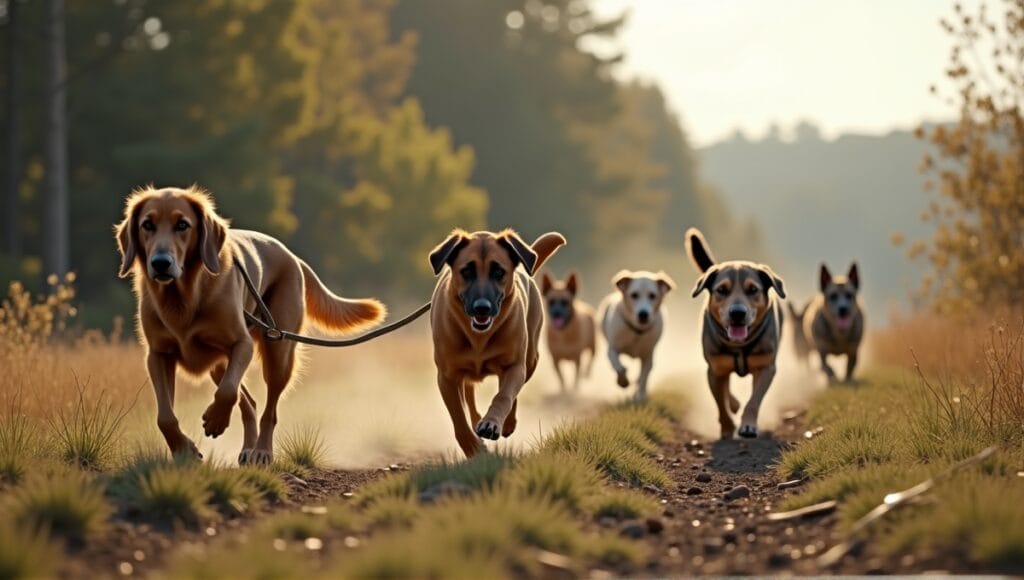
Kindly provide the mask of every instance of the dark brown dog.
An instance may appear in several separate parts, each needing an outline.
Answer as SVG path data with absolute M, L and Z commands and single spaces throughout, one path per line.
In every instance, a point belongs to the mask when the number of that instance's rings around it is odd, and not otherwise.
M 204 434 L 215 438 L 226 430 L 236 402 L 242 414 L 244 441 L 238 463 L 271 463 L 273 459 L 273 435 L 277 420 L 277 402 L 294 375 L 296 343 L 289 341 L 268 342 L 261 333 L 248 330 L 242 310 L 254 311 L 255 303 L 233 261 L 239 260 L 253 279 L 280 329 L 298 333 L 310 320 L 326 331 L 353 331 L 373 325 L 384 317 L 384 307 L 374 299 L 348 300 L 335 295 L 323 285 L 311 268 L 275 239 L 256 232 L 230 229 L 227 222 L 216 214 L 211 197 L 197 189 L 139 189 L 128 198 L 123 221 L 115 229 L 122 260 L 120 277 L 132 275 L 138 303 L 138 323 L 147 352 L 147 366 L 157 399 L 157 424 L 172 453 L 185 453 L 201 457 L 195 444 L 182 432 L 173 410 L 176 369 L 196 377 L 208 374 L 218 384 L 215 397 L 203 415 Z M 257 431 L 255 402 L 240 382 L 253 357 L 255 348 L 259 349 L 268 390 L 267 404 Z
M 708 380 L 718 408 L 722 438 L 732 438 L 736 426 L 730 414 L 739 411 L 739 402 L 729 391 L 730 374 L 735 373 L 740 377 L 753 373 L 753 388 L 752 395 L 743 412 L 739 436 L 751 438 L 757 436 L 757 421 L 760 405 L 776 373 L 775 361 L 778 353 L 783 320 L 778 300 L 768 292 L 773 289 L 782 299 L 786 296 L 782 280 L 766 265 L 743 261 L 716 262 L 699 229 L 691 228 L 686 233 L 686 245 L 693 264 L 701 274 L 692 292 L 694 298 L 706 290 L 710 296 L 705 305 L 702 320 L 702 339 L 704 356 L 708 364 Z
M 557 280 L 544 271 L 541 286 L 541 292 L 547 304 L 547 344 L 563 393 L 567 389 L 560 365 L 563 360 L 573 364 L 575 368 L 573 388 L 578 389 L 580 376 L 589 377 L 595 352 L 596 327 L 593 307 L 577 298 L 579 288 L 578 275 L 574 272 L 570 273 L 565 281 Z M 583 355 L 587 355 L 586 366 L 582 364 Z
M 429 260 L 434 272 L 440 276 L 432 297 L 431 322 L 439 388 L 453 423 L 456 439 L 467 457 L 486 450 L 480 437 L 495 440 L 512 435 L 516 425 L 516 405 L 519 392 L 535 371 L 538 360 L 538 343 L 543 321 L 543 300 L 531 276 L 566 240 L 558 233 L 547 233 L 528 246 L 514 231 L 469 233 L 462 230 L 456 230 L 430 253 Z M 475 404 L 475 385 L 491 374 L 499 378 L 499 390 L 482 419 Z M 466 406 L 475 429 L 467 421 Z
M 845 382 L 853 382 L 859 348 L 864 332 L 865 320 L 859 297 L 859 274 L 857 264 L 853 262 L 846 276 L 832 276 L 825 264 L 820 267 L 819 279 L 820 293 L 810 302 L 804 322 L 804 333 L 810 346 L 820 357 L 822 370 L 831 384 L 838 380 L 836 374 L 827 361 L 827 355 L 846 355 L 847 359 Z

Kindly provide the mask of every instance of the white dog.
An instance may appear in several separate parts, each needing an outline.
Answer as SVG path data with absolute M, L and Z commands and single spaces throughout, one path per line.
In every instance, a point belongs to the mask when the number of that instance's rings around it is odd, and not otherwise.
M 608 346 L 608 358 L 617 375 L 617 384 L 624 388 L 629 386 L 626 370 L 619 357 L 624 354 L 641 360 L 641 368 L 637 383 L 636 400 L 646 401 L 648 379 L 653 366 L 653 352 L 662 334 L 665 317 L 662 306 L 663 297 L 676 286 L 664 272 L 629 271 L 623 270 L 613 277 L 612 284 L 618 289 L 602 301 L 600 308 L 601 329 Z

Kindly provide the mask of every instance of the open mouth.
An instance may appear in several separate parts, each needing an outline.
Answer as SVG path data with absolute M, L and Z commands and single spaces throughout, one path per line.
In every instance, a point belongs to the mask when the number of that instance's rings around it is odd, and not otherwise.
M 159 274 L 153 275 L 153 279 L 158 282 L 164 284 L 172 282 L 175 278 L 169 274 L 163 273 Z
M 560 329 L 564 327 L 567 319 L 560 317 L 552 317 L 551 322 L 552 326 L 557 329 Z
M 837 317 L 837 325 L 840 330 L 847 330 L 851 327 L 852 323 L 852 316 L 847 315 Z
M 494 318 L 493 316 L 473 316 L 471 320 L 472 329 L 478 332 L 485 332 L 490 328 L 493 322 Z
M 730 324 L 727 329 L 730 340 L 737 341 L 742 341 L 748 339 L 750 327 L 747 325 L 742 325 Z

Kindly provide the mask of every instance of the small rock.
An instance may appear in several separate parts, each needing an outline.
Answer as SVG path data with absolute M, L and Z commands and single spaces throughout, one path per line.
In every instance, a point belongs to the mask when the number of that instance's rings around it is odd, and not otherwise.
M 635 539 L 643 538 L 647 532 L 647 527 L 643 524 L 637 521 L 630 521 L 623 525 L 620 530 L 620 535 Z
M 705 554 L 716 554 L 720 552 L 725 545 L 725 540 L 718 538 L 707 538 L 703 544 L 703 549 Z
M 692 496 L 702 494 L 704 490 L 702 488 L 695 486 L 691 486 L 693 487 L 688 488 L 686 492 L 686 494 Z
M 727 531 L 722 534 L 722 539 L 724 543 L 735 544 L 737 541 L 738 535 L 733 531 Z
M 352 492 L 344 492 L 342 495 L 343 498 L 350 499 L 354 497 L 354 493 Z
M 598 521 L 599 525 L 603 527 L 613 527 L 618 523 L 618 519 L 608 516 L 604 516 L 606 517 L 601 517 Z
M 389 468 L 394 471 L 400 470 L 400 466 L 397 464 L 391 464 L 390 463 Z
M 664 523 L 660 519 L 651 517 L 653 518 L 647 518 L 645 522 L 647 527 L 647 531 L 652 534 L 660 534 L 664 529 Z
M 723 496 L 726 500 L 734 500 L 742 498 L 749 497 L 751 493 L 749 487 L 743 485 L 739 485 L 725 492 Z
M 788 555 L 780 552 L 775 552 L 770 555 L 768 559 L 768 565 L 772 567 L 779 567 L 785 565 L 791 561 Z
M 308 483 L 302 479 L 292 474 L 288 473 L 282 473 L 282 477 L 287 483 L 295 486 L 304 487 L 308 487 Z
M 537 561 L 542 565 L 546 567 L 558 570 L 572 570 L 573 563 L 571 559 L 564 555 L 544 550 L 540 550 L 537 555 Z
M 712 477 L 710 473 L 706 472 L 699 472 L 695 478 L 695 481 L 702 483 L 707 483 L 712 481 Z
M 689 449 L 697 449 L 702 447 L 701 441 L 694 439 L 686 443 L 685 447 Z
M 675 512 L 673 510 L 669 509 L 665 509 L 663 512 L 663 516 L 667 517 L 668 518 L 672 518 L 675 516 Z
M 643 490 L 651 493 L 658 494 L 662 493 L 662 489 L 652 484 L 648 484 L 643 486 Z

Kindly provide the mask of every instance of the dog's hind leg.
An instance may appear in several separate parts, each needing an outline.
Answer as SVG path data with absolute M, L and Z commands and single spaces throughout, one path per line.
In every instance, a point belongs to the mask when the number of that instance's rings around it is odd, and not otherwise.
M 729 392 L 729 385 L 730 379 L 728 374 L 720 375 L 715 375 L 709 367 L 708 372 L 708 377 L 709 385 L 717 406 L 719 414 L 719 420 L 722 439 L 731 439 L 735 431 L 735 424 L 726 405 L 726 397 L 731 395 Z
M 579 354 L 573 361 L 574 365 L 574 369 L 573 390 L 578 392 L 580 380 L 583 369 L 581 360 L 582 354 Z
M 475 425 L 480 420 L 481 416 L 478 410 L 475 395 L 475 384 L 467 380 L 463 384 L 463 394 L 466 406 L 468 409 L 471 424 Z
M 463 399 L 461 381 L 443 377 L 439 372 L 438 379 L 438 384 L 445 405 L 452 421 L 456 439 L 460 447 L 467 457 L 472 457 L 478 453 L 487 451 L 485 447 L 467 423 L 466 412 Z
M 637 383 L 638 387 L 635 397 L 638 402 L 645 402 L 647 398 L 647 386 L 650 373 L 653 367 L 653 356 L 649 356 L 641 360 L 641 369 Z
M 819 353 L 821 364 L 821 370 L 825 373 L 830 384 L 834 384 L 837 380 L 837 376 L 827 361 L 827 353 L 823 351 L 819 351 Z
M 553 357 L 552 359 L 555 372 L 559 382 L 561 394 L 566 392 L 566 386 L 565 381 L 562 370 L 560 364 L 560 360 Z
M 847 358 L 845 381 L 848 384 L 852 384 L 854 381 L 854 372 L 857 362 L 857 351 L 854 349 L 848 353 Z
M 239 456 L 239 464 L 247 463 L 249 454 L 256 444 L 258 433 L 256 414 L 256 405 L 254 399 L 248 391 L 244 384 L 240 384 L 240 396 L 238 402 L 238 406 L 241 416 L 244 432 L 242 449 Z M 210 376 L 214 383 L 218 383 L 222 380 L 225 370 L 224 366 L 217 366 L 210 371 Z
M 738 433 L 741 437 L 748 438 L 755 438 L 758 432 L 757 423 L 760 406 L 769 388 L 776 373 L 776 369 L 773 363 L 765 368 L 753 371 L 753 385 L 752 394 L 744 410 L 740 427 Z

